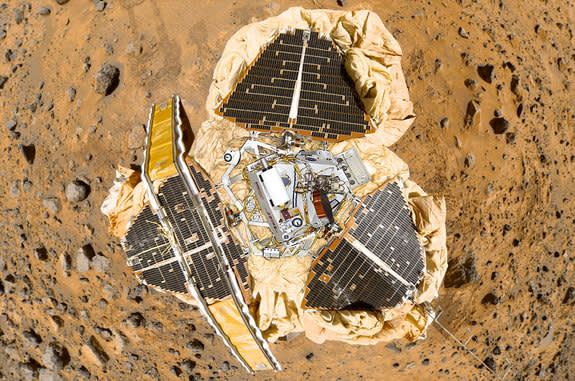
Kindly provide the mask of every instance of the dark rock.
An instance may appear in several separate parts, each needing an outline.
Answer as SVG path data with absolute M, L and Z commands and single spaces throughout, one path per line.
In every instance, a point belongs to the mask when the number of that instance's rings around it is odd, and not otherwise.
M 179 377 L 182 373 L 182 371 L 179 367 L 175 366 L 171 366 L 169 370 L 175 377 Z
M 113 45 L 110 43 L 105 43 L 104 45 L 106 54 L 110 56 L 113 55 L 114 51 Z
M 30 359 L 29 361 L 25 363 L 21 363 L 19 366 L 21 374 L 23 377 L 23 379 L 29 380 L 33 380 L 37 379 L 39 375 L 39 369 L 43 368 L 42 367 L 38 362 L 33 359 Z
M 66 92 L 68 96 L 69 101 L 72 102 L 75 100 L 76 94 L 76 89 L 72 87 L 71 87 L 67 89 Z
M 49 197 L 47 198 L 42 199 L 42 203 L 45 209 L 46 208 L 51 215 L 56 215 L 61 209 L 61 203 L 58 197 Z
M 94 336 L 91 336 L 87 343 L 85 347 L 98 365 L 102 366 L 110 360 L 108 355 L 99 343 Z
M 461 58 L 463 62 L 466 66 L 468 66 L 472 63 L 472 59 L 469 53 L 465 52 L 463 53 L 461 53 Z
M 400 348 L 395 342 L 392 342 L 387 344 L 386 343 L 385 347 L 393 352 L 398 354 L 402 352 L 401 346 Z
M 70 361 L 70 357 L 67 349 L 58 343 L 52 342 L 47 347 L 42 354 L 42 361 L 45 366 L 51 369 L 56 370 L 60 370 L 64 368 Z
M 458 32 L 459 35 L 463 38 L 468 39 L 469 36 L 465 30 L 461 27 L 459 27 Z
M 44 247 L 40 247 L 35 249 L 34 248 L 35 257 L 40 260 L 44 261 L 48 260 L 48 252 L 46 248 Z
M 8 130 L 12 131 L 16 128 L 17 124 L 18 124 L 16 120 L 12 119 L 6 121 L 4 125 Z
M 427 366 L 429 365 L 430 361 L 428 358 L 426 358 L 422 361 L 422 365 Z
M 196 362 L 190 359 L 186 359 L 179 364 L 182 369 L 188 374 L 189 374 L 193 371 L 196 366 Z
M 65 193 L 67 200 L 71 202 L 78 202 L 82 201 L 86 199 L 90 193 L 90 189 L 89 185 L 80 180 L 76 180 L 71 182 L 66 186 Z
M 221 371 L 225 373 L 225 372 L 229 371 L 230 367 L 230 363 L 227 361 L 223 361 L 221 368 Z
M 571 63 L 569 58 L 567 57 L 559 57 L 556 62 L 557 64 L 558 69 L 562 72 L 564 72 L 568 70 L 570 71 Z
M 509 144 L 514 144 L 515 142 L 516 134 L 512 132 L 507 132 L 505 135 L 506 139 L 506 143 Z
M 410 342 L 406 344 L 405 349 L 409 350 L 410 349 L 416 346 L 417 344 L 417 342 Z
M 476 281 L 479 279 L 479 275 L 476 270 L 474 254 L 470 252 L 460 257 L 449 260 L 448 267 L 444 280 L 444 285 L 447 289 L 452 287 L 458 288 L 468 283 Z
M 129 55 L 133 55 L 133 56 L 141 54 L 143 50 L 141 43 L 138 41 L 132 41 L 134 42 L 130 42 L 127 44 L 126 51 Z
M 47 7 L 39 7 L 38 10 L 37 14 L 40 15 L 45 16 L 50 15 L 51 11 L 51 9 Z
M 69 0 L 55 0 L 57 4 L 62 5 L 66 4 L 66 2 L 67 4 Z
M 130 315 L 127 319 L 127 321 L 131 327 L 136 328 L 140 326 L 145 324 L 145 319 L 141 313 L 137 312 L 131 314 Z M 203 350 L 203 345 L 202 348 Z
M 445 117 L 446 118 L 441 119 L 440 124 L 441 128 L 447 128 L 449 125 L 449 118 Z
M 471 78 L 469 78 L 464 81 L 464 85 L 468 88 L 472 90 L 474 90 L 477 86 L 477 81 Z
M 346 1 L 344 0 L 336 0 L 337 5 L 341 7 L 345 6 L 346 5 Z
M 5 30 L 1 29 L 3 30 L 0 30 L 0 38 L 1 40 L 5 39 L 7 34 Z
M 518 98 L 520 95 L 520 90 L 519 86 L 520 80 L 518 76 L 517 75 L 513 75 L 510 84 L 510 88 L 513 94 L 517 96 Z
M 91 374 L 88 369 L 83 366 L 81 366 L 79 370 L 78 368 L 78 375 L 85 378 L 86 379 L 90 379 L 91 375 Z M 57 1 L 59 0 L 55 0 Z
M 78 250 L 76 258 L 76 267 L 78 272 L 85 272 L 90 270 L 90 259 L 94 256 L 93 249 L 91 250 L 91 245 L 86 245 Z
M 104 10 L 106 6 L 107 5 L 105 1 L 98 1 L 95 3 L 95 7 L 96 11 L 100 12 Z
M 191 341 L 186 345 L 186 348 L 190 350 L 194 353 L 202 353 L 204 349 L 204 345 L 200 340 L 196 339 L 195 339 Z
M 474 165 L 475 161 L 474 156 L 473 154 L 469 153 L 464 160 L 464 166 L 468 168 Z
M 508 61 L 503 64 L 503 67 L 509 69 L 511 73 L 515 72 L 516 71 L 516 67 L 513 63 Z
M 20 195 L 20 181 L 16 180 L 11 183 L 9 194 L 14 198 L 18 198 Z
M 480 78 L 487 82 L 491 84 L 493 80 L 494 76 L 494 66 L 490 64 L 485 64 L 487 65 L 480 65 L 477 67 L 477 71 Z
M 62 253 L 59 260 L 62 270 L 67 271 L 69 271 L 71 268 L 72 264 L 72 260 L 69 254 L 65 253 L 63 255 Z
M 485 305 L 488 304 L 497 305 L 500 301 L 500 299 L 495 293 L 491 292 L 482 297 L 481 304 Z
M 34 143 L 29 145 L 22 145 L 21 147 L 21 151 L 25 159 L 28 163 L 29 164 L 33 164 L 34 162 L 36 152 Z
M 480 122 L 480 106 L 478 102 L 472 99 L 467 106 L 466 113 L 464 119 L 464 127 L 467 128 L 475 127 L 479 126 Z
M 128 149 L 137 149 L 143 146 L 145 141 L 146 135 L 146 131 L 144 125 L 139 124 L 134 126 L 132 130 L 128 136 L 127 145 Z
M 496 364 L 494 358 L 490 356 L 488 356 L 484 361 L 485 365 L 491 369 L 494 373 L 496 370 Z
M 52 318 L 51 319 L 54 323 L 59 328 L 63 327 L 64 323 L 64 321 L 60 316 L 54 315 L 50 317 Z
M 162 323 L 158 321 L 153 321 L 151 325 L 156 331 L 161 332 L 163 331 L 164 327 Z
M 17 51 L 14 51 L 10 49 L 7 49 L 4 56 L 5 56 L 6 61 L 11 62 L 16 57 Z
M 94 331 L 100 335 L 107 341 L 109 341 L 112 337 L 112 331 L 109 329 L 97 326 L 94 329 Z
M 8 79 L 8 77 L 4 76 L 0 76 L 0 89 L 4 89 L 3 88 Z
M 141 300 L 141 297 L 146 295 L 148 293 L 148 289 L 146 285 L 142 284 L 138 285 L 132 289 L 130 289 L 128 293 L 128 297 L 133 300 Z
M 20 9 L 15 9 L 13 10 L 14 14 L 14 22 L 15 20 L 16 24 L 20 24 L 23 20 L 24 18 L 24 14 L 22 10 Z
M 562 302 L 564 304 L 571 305 L 575 305 L 575 287 L 569 287 Z
M 145 375 L 146 375 L 155 380 L 156 380 L 160 379 L 160 375 L 157 369 L 158 368 L 152 367 L 146 370 L 145 371 Z
M 314 354 L 315 353 L 311 352 L 307 354 L 306 355 L 305 357 L 307 361 L 311 361 L 313 359 L 314 355 Z
M 42 339 L 41 338 L 34 330 L 30 329 L 31 330 L 26 330 L 22 332 L 22 334 L 25 344 L 27 345 L 36 347 L 42 343 Z
M 119 80 L 120 72 L 118 68 L 107 63 L 102 65 L 95 78 L 95 89 L 96 93 L 100 94 L 105 96 L 110 94 L 116 89 L 119 84 Z
M 434 62 L 434 71 L 437 73 L 442 70 L 443 66 L 441 59 L 437 58 Z
M 501 134 L 505 133 L 508 129 L 509 127 L 509 123 L 505 118 L 501 117 L 499 117 L 491 119 L 490 124 L 495 134 Z
M 14 292 L 16 285 L 17 280 L 15 276 L 12 274 L 8 274 L 4 279 L 4 285 L 6 294 L 8 294 Z

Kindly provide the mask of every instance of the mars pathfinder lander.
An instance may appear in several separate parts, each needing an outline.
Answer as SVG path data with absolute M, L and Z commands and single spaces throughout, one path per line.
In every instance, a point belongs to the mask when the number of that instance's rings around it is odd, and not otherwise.
M 383 310 L 396 307 L 411 299 L 425 272 L 424 251 L 416 233 L 401 180 L 392 180 L 362 198 L 354 194 L 354 189 L 372 180 L 358 152 L 355 148 L 334 155 L 328 148 L 328 143 L 361 137 L 376 130 L 358 98 L 344 67 L 341 52 L 329 37 L 309 30 L 292 29 L 279 33 L 262 48 L 261 52 L 216 111 L 219 115 L 247 129 L 249 134 L 238 149 L 228 149 L 222 157 L 228 168 L 221 178 L 211 178 L 187 153 L 187 126 L 181 114 L 179 97 L 175 96 L 164 104 L 153 106 L 150 112 L 142 177 L 146 184 L 149 203 L 131 222 L 123 243 L 129 264 L 142 282 L 157 289 L 194 297 L 205 316 L 243 366 L 249 370 L 281 369 L 249 311 L 250 287 L 247 259 L 250 254 L 272 259 L 294 256 L 311 256 L 315 259 L 309 271 L 301 308 L 313 310 Z M 240 183 L 247 191 L 237 195 L 231 188 Z

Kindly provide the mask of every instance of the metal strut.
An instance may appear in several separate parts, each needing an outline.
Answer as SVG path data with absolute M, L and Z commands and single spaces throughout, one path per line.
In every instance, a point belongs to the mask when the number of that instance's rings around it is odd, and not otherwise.
M 193 179 L 185 159 L 186 152 L 184 143 L 178 106 L 172 108 L 173 112 L 173 121 L 172 125 L 174 130 L 172 135 L 173 141 L 173 147 L 174 163 L 179 174 L 182 178 L 197 211 L 202 223 L 206 228 L 215 251 L 218 262 L 222 269 L 225 269 L 227 275 L 224 279 L 224 281 L 230 289 L 232 298 L 237 309 L 244 323 L 258 347 L 274 370 L 281 370 L 281 366 L 272 353 L 250 313 L 247 305 L 241 296 L 241 292 L 235 276 L 228 261 L 223 252 L 220 242 L 214 235 L 214 229 L 204 205 L 199 197 L 199 191 Z M 172 104 L 179 104 L 179 97 L 174 95 Z
M 227 335 L 225 335 L 221 327 L 217 322 L 210 310 L 206 301 L 202 296 L 193 279 L 191 270 L 184 257 L 181 248 L 175 239 L 174 230 L 168 218 L 166 213 L 154 191 L 153 184 L 148 173 L 150 143 L 152 130 L 152 123 L 154 110 L 156 105 L 153 104 L 150 111 L 148 122 L 142 170 L 142 175 L 145 181 L 146 189 L 151 203 L 157 214 L 161 224 L 164 229 L 168 234 L 168 239 L 170 243 L 186 279 L 186 284 L 189 292 L 200 304 L 199 309 L 206 317 L 209 323 L 215 330 L 217 334 L 223 338 L 225 344 L 246 370 L 253 373 L 251 368 L 239 353 L 235 346 L 231 342 Z M 172 100 L 172 110 L 175 106 L 174 105 L 175 98 L 180 99 L 175 96 Z
M 443 324 L 438 321 L 438 318 L 442 315 L 443 311 L 442 309 L 436 316 L 429 305 L 427 305 L 422 309 L 425 313 L 431 320 L 435 324 L 452 339 L 477 361 L 481 364 L 499 380 L 504 381 L 509 372 L 509 368 L 503 376 L 498 375 L 496 371 L 489 366 L 482 360 L 471 350 L 467 346 L 469 339 L 464 343 L 446 328 Z M 507 358 L 505 361 L 508 362 Z

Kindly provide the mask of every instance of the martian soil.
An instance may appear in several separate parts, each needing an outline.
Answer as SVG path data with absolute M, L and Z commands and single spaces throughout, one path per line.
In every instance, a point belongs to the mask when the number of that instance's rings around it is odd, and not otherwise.
M 573 250 L 575 226 L 575 90 L 575 5 L 568 0 L 515 0 L 372 1 L 338 0 L 267 1 L 39 0 L 0 0 L 0 230 L 0 379 L 5 380 L 253 380 L 494 380 L 575 380 L 575 254 Z M 179 93 L 194 129 L 207 118 L 205 102 L 215 65 L 228 39 L 242 26 L 279 13 L 295 5 L 307 8 L 368 9 L 377 13 L 404 49 L 402 63 L 417 118 L 410 129 L 391 149 L 410 165 L 411 178 L 428 192 L 445 195 L 450 268 L 434 307 L 442 312 L 438 321 L 464 343 L 480 363 L 434 323 L 424 340 L 359 347 L 330 341 L 318 346 L 299 334 L 270 345 L 285 370 L 250 375 L 242 369 L 196 308 L 139 284 L 127 264 L 120 243 L 108 233 L 109 222 L 99 209 L 113 182 L 117 165 L 139 168 L 149 107 Z

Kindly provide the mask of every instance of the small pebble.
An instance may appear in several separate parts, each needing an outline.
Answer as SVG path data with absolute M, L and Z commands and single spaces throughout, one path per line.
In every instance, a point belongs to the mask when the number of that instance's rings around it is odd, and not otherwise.
M 95 5 L 95 7 L 96 11 L 101 12 L 105 9 L 106 5 L 106 2 L 104 1 L 98 1 Z
M 5 122 L 5 126 L 8 130 L 12 131 L 16 128 L 17 124 L 18 124 L 16 120 L 12 119 L 9 120 Z
M 65 193 L 67 200 L 71 202 L 78 202 L 82 201 L 87 198 L 90 192 L 90 188 L 87 184 L 80 180 L 76 180 L 71 182 L 66 186 Z
M 39 7 L 38 10 L 37 14 L 40 15 L 45 16 L 50 15 L 51 11 L 51 9 L 47 7 Z

